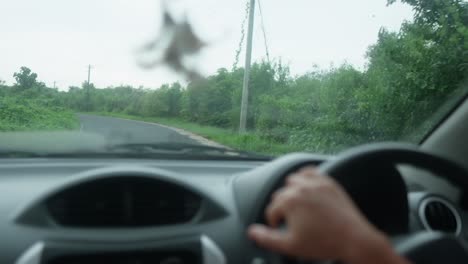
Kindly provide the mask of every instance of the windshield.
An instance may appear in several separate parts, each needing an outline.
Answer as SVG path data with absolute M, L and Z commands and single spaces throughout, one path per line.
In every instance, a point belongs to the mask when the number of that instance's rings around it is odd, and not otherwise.
M 231 155 L 237 151 L 275 155 L 299 151 L 333 154 L 350 147 L 371 142 L 392 141 L 418 143 L 468 93 L 468 2 L 460 0 L 316 0 L 271 1 L 253 0 L 181 0 L 177 1 L 85 0 L 76 1 L 44 0 L 40 1 L 17 0 L 2 2 L 0 21 L 0 151 L 28 151 L 33 142 L 46 152 L 60 149 L 60 153 L 89 150 L 107 152 L 123 151 L 143 156 L 154 150 L 176 151 L 181 156 L 201 151 L 227 149 L 231 151 L 214 151 L 221 155 Z M 194 148 L 201 145 L 209 148 Z

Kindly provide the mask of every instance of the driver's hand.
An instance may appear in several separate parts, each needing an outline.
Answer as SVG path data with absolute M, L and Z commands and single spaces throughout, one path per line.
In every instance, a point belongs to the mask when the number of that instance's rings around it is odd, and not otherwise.
M 265 211 L 266 218 L 270 226 L 256 225 L 251 226 L 248 231 L 249 236 L 261 246 L 277 252 L 306 260 L 339 260 L 349 263 L 407 263 L 394 252 L 384 235 L 369 223 L 365 217 L 361 214 L 345 191 L 331 178 L 322 176 L 314 168 L 308 168 L 288 177 L 286 186 L 275 193 L 270 204 Z M 278 225 L 283 221 L 288 227 L 284 230 L 278 229 Z

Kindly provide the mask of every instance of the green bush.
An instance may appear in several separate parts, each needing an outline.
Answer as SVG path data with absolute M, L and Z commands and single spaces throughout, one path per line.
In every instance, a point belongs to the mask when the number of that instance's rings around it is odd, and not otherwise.
M 8 97 L 0 99 L 0 131 L 21 131 L 44 130 L 67 130 L 76 129 L 78 126 L 78 121 L 73 112 L 63 108 L 55 106 L 47 106 L 41 105 L 41 102 L 17 97 Z

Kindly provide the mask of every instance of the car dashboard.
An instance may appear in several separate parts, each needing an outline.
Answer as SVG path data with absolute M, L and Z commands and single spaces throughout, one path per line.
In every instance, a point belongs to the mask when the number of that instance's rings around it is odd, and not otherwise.
M 270 253 L 256 247 L 246 236 L 246 229 L 249 224 L 263 221 L 263 210 L 273 192 L 283 184 L 284 178 L 299 167 L 291 167 L 282 171 L 277 168 L 279 161 L 198 161 L 119 159 L 45 159 L 9 159 L 0 161 L 0 232 L 3 238 L 0 242 L 0 263 L 37 264 L 113 263 L 121 264 L 140 263 L 163 263 L 167 264 L 188 263 L 268 263 Z M 410 187 L 408 195 L 410 204 L 410 232 L 432 230 L 453 233 L 466 242 L 468 238 L 467 226 L 468 214 L 460 206 L 447 198 L 423 189 L 414 189 Z M 307 162 L 300 165 L 318 165 L 329 158 L 324 156 L 307 156 Z

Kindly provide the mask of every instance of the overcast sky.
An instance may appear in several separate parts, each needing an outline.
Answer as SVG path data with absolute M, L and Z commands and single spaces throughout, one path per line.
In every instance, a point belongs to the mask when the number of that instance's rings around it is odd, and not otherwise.
M 22 66 L 27 66 L 39 75 L 39 79 L 51 87 L 55 81 L 60 90 L 66 90 L 70 85 L 79 86 L 86 79 L 88 63 L 93 65 L 91 80 L 98 87 L 125 84 L 148 87 L 157 87 L 163 83 L 178 81 L 180 77 L 161 67 L 151 70 L 141 69 L 137 63 L 136 51 L 159 32 L 161 21 L 160 1 L 155 0 L 4 0 L 0 4 L 0 79 L 10 84 L 14 82 L 12 75 Z M 402 3 L 386 7 L 386 0 L 261 0 L 271 57 L 280 58 L 290 64 L 293 75 L 310 71 L 315 64 L 327 68 L 331 63 L 338 65 L 346 61 L 361 68 L 365 65 L 365 53 L 368 46 L 376 42 L 379 29 L 385 27 L 391 30 L 398 30 L 402 22 L 412 18 L 412 10 Z M 178 14 L 186 13 L 201 37 L 210 43 L 197 61 L 204 74 L 210 74 L 222 67 L 231 68 L 240 37 L 241 24 L 245 8 L 245 0 L 170 0 Z M 266 56 L 259 15 L 257 11 L 254 39 L 254 51 L 253 60 L 259 60 Z M 241 66 L 244 62 L 242 53 Z

